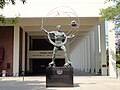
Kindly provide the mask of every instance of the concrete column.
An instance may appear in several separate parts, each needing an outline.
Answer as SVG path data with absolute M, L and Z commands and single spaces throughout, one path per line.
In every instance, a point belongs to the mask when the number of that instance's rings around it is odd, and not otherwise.
M 109 76 L 112 77 L 116 77 L 116 55 L 115 42 L 115 31 L 113 30 L 114 26 L 115 25 L 111 22 L 109 22 L 108 25 L 108 42 L 109 46 L 108 44 L 109 48 Z
M 84 44 L 82 40 L 82 49 L 81 47 L 82 55 L 82 71 L 84 71 Z
M 104 21 L 103 23 L 101 23 L 100 31 L 100 35 L 101 49 L 101 73 L 103 76 L 107 76 L 107 64 L 106 61 L 107 63 L 106 56 L 106 43 L 105 30 L 105 26 L 106 28 L 105 24 L 106 25 Z
M 94 28 L 95 30 L 95 34 L 94 32 L 95 38 L 94 37 L 95 41 L 95 63 L 96 61 L 95 66 L 95 73 L 98 74 L 99 70 L 99 62 L 100 64 L 99 57 L 99 43 L 98 32 L 98 28 L 97 24 Z
M 23 38 L 22 42 L 23 40 L 22 45 L 22 71 L 25 71 L 25 32 L 23 30 L 23 36 L 22 40 Z
M 89 72 L 91 67 L 90 66 L 91 61 L 90 63 L 90 46 L 91 48 L 90 43 L 90 35 L 88 35 L 88 37 L 87 48 L 88 52 L 87 50 L 88 56 L 88 70 Z
M 95 59 L 94 56 L 95 58 L 95 50 L 94 37 L 94 31 L 92 31 L 91 34 L 91 73 L 94 73 L 95 65 L 95 61 L 94 63 Z
M 88 57 L 87 52 L 87 39 L 85 38 L 84 42 L 85 46 L 84 44 L 84 49 L 85 53 L 84 51 L 85 60 L 84 58 L 85 64 L 84 62 L 85 66 L 85 72 L 87 72 L 87 55 Z
M 82 45 L 80 43 L 80 68 L 82 71 Z
M 90 39 L 89 37 L 90 47 L 90 71 L 91 73 L 92 65 L 92 52 L 91 54 L 92 50 L 91 52 L 92 48 L 91 44 L 92 46 L 91 41 L 91 36 L 92 38 L 91 33 L 90 31 L 90 37 L 89 35 Z
M 85 66 L 86 68 L 85 63 L 86 65 L 85 60 L 85 40 L 83 40 L 83 65 L 84 65 L 83 69 L 85 72 Z
M 20 32 L 19 27 L 17 24 L 15 27 L 14 25 L 14 41 L 13 54 L 13 74 L 14 76 L 18 76 L 19 74 L 19 46 L 20 34 L 19 36 Z
M 81 61 L 80 60 L 81 60 L 81 48 L 80 48 L 80 40 L 79 40 L 79 45 L 78 45 L 78 63 L 77 64 L 78 65 L 78 68 L 80 72 L 81 69 L 80 69 L 81 68 Z M 80 39 L 80 38 L 79 38 Z M 79 64 L 78 63 L 79 63 Z

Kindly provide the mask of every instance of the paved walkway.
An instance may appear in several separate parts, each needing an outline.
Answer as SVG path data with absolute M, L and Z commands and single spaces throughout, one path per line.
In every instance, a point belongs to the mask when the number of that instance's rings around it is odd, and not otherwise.
M 37 77 L 25 77 L 24 80 L 25 80 L 24 82 L 22 77 L 0 77 L 0 90 L 120 90 L 120 79 L 111 78 L 107 76 L 74 76 L 74 87 L 69 87 L 71 88 L 67 87 L 66 88 L 62 87 L 58 88 L 59 87 L 46 88 L 46 80 L 45 76 L 39 76 L 41 77 L 35 76 Z

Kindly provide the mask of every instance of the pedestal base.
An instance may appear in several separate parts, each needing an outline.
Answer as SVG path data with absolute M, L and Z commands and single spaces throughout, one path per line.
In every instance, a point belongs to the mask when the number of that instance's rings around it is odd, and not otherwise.
M 46 87 L 73 87 L 73 68 L 71 67 L 47 67 L 46 70 Z

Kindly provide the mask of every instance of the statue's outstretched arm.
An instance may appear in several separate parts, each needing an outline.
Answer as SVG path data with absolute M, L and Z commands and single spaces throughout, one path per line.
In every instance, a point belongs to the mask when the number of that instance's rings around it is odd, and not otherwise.
M 41 27 L 41 28 L 44 32 L 48 34 L 48 32 L 45 28 Z
M 68 38 L 72 38 L 76 36 L 72 34 L 68 36 L 66 37 Z

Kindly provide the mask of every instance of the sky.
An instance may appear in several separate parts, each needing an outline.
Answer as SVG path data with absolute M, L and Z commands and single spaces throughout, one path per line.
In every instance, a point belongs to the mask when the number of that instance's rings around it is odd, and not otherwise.
M 15 0 L 17 1 L 16 5 L 9 5 L 11 4 L 6 5 L 6 7 L 2 10 L 0 10 L 1 13 L 0 14 L 4 14 L 4 16 L 9 17 L 15 17 L 20 15 L 20 17 L 46 17 L 50 11 L 51 11 L 58 7 L 68 7 L 68 9 L 72 9 L 75 13 L 76 12 L 79 17 L 98 17 L 99 15 L 100 10 L 101 8 L 105 8 L 107 5 L 104 4 L 104 1 L 106 0 L 27 0 L 27 3 L 23 5 L 20 1 L 21 0 Z M 64 11 L 64 12 L 68 10 L 64 8 L 60 8 L 62 9 L 59 11 Z

